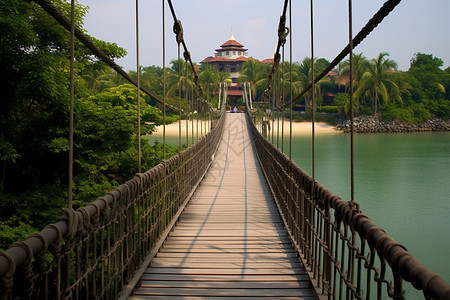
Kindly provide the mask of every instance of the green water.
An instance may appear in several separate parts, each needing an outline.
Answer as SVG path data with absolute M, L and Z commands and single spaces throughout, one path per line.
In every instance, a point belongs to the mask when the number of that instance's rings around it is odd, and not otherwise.
M 370 216 L 378 226 L 383 227 L 391 237 L 404 244 L 412 254 L 433 271 L 441 275 L 448 283 L 450 280 L 450 132 L 440 133 L 372 134 L 356 134 L 355 139 L 355 199 L 360 203 L 362 211 Z M 346 134 L 323 134 L 315 137 L 315 172 L 317 180 L 331 191 L 346 200 L 350 198 L 350 136 Z M 310 136 L 294 136 L 292 146 L 292 159 L 311 175 L 312 168 L 311 157 L 312 149 Z M 285 144 L 284 151 L 289 152 L 288 139 Z
M 409 251 L 431 270 L 439 274 L 450 284 L 450 132 L 440 133 L 371 134 L 355 134 L 355 199 L 360 203 L 362 211 L 370 216 L 378 226 L 383 227 L 391 237 L 405 245 Z M 350 135 L 341 133 L 319 134 L 315 139 L 315 172 L 317 180 L 331 191 L 345 200 L 349 200 L 350 194 Z M 292 159 L 311 175 L 312 168 L 311 158 L 312 148 L 310 135 L 293 136 L 292 151 Z M 178 140 L 176 136 L 167 139 L 169 144 L 177 145 Z M 288 154 L 289 148 L 288 135 L 285 139 L 284 152 Z M 407 299 L 421 298 L 416 292 L 414 296 L 407 292 Z

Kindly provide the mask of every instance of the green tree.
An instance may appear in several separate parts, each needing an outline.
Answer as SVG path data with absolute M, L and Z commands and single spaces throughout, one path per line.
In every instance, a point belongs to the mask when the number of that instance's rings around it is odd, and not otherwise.
M 2 187 L 3 186 L 5 177 L 6 177 L 6 167 L 9 161 L 10 162 L 15 163 L 17 158 L 20 156 L 16 151 L 13 146 L 13 145 L 5 141 L 0 141 L 0 161 L 1 161 L 3 165 L 0 183 Z
M 364 55 L 363 57 L 363 53 L 359 53 L 361 54 L 353 54 L 353 83 L 355 88 L 357 87 L 363 76 L 369 69 L 370 65 L 370 63 Z M 340 73 L 339 76 L 342 79 L 348 79 L 350 75 L 350 63 L 349 59 L 348 59 L 339 64 Z
M 220 78 L 219 77 L 218 72 L 212 65 L 208 64 L 207 65 L 200 73 L 199 76 L 200 85 L 202 86 L 204 94 L 205 94 L 208 100 L 210 100 L 212 95 L 213 91 L 217 89 L 220 82 Z
M 298 75 L 294 81 L 297 82 L 300 91 L 306 89 L 312 81 L 312 61 L 310 57 L 305 57 L 301 63 L 297 63 L 293 65 Z M 328 66 L 329 62 L 325 59 L 321 58 L 320 59 L 314 58 L 314 76 L 316 77 Z M 323 85 L 327 85 L 330 81 L 328 77 L 323 77 L 320 81 L 316 82 L 314 89 L 315 96 L 318 97 L 322 96 L 321 93 Z M 309 91 L 305 96 L 305 107 L 308 107 L 308 105 L 311 105 L 312 97 L 312 91 Z
M 350 111 L 351 106 L 350 103 L 350 98 L 348 93 L 337 93 L 334 100 L 335 105 L 338 106 L 338 111 L 342 114 L 348 115 Z
M 393 93 L 399 96 L 399 89 L 396 83 L 392 79 L 392 71 L 397 69 L 397 63 L 388 58 L 389 54 L 385 52 L 381 52 L 376 59 L 371 59 L 369 69 L 366 73 L 364 73 L 354 95 L 355 99 L 359 100 L 363 96 L 368 99 L 372 99 L 372 107 L 376 113 L 379 105 L 383 103 L 388 103 L 391 99 L 391 95 L 390 90 L 397 90 Z
M 445 72 L 440 68 L 444 65 L 442 59 L 435 57 L 430 54 L 416 53 L 411 60 L 411 64 L 408 73 L 415 77 L 420 84 L 422 89 L 428 98 L 432 100 L 443 99 L 446 91 L 443 82 L 445 76 Z
M 57 220 L 66 197 L 68 142 L 69 80 L 69 33 L 34 2 L 6 0 L 0 2 L 0 86 L 2 93 L 0 104 L 0 159 L 2 182 L 0 186 L 0 244 L 4 241 L 3 230 L 9 230 L 6 238 L 10 241 L 20 239 L 31 230 L 41 229 L 43 225 Z M 120 96 L 108 101 L 100 96 L 89 100 L 94 91 L 88 88 L 88 73 L 98 80 L 109 74 L 109 69 L 92 55 L 77 39 L 75 45 L 75 92 L 76 96 L 75 147 L 75 189 L 81 190 L 79 182 L 85 182 L 103 193 L 131 171 L 121 169 L 123 158 L 136 144 L 136 125 L 130 125 L 125 121 L 137 121 L 134 107 L 126 101 L 114 104 Z M 126 52 L 115 44 L 93 39 L 96 44 L 112 58 L 122 57 Z M 144 107 L 142 120 L 159 120 L 160 112 L 155 108 Z M 80 27 L 88 8 L 76 4 L 76 26 Z M 68 17 L 70 10 L 70 3 L 60 0 L 53 0 L 54 4 Z M 143 134 L 151 129 L 143 125 Z M 130 91 L 136 95 L 136 88 L 129 87 Z M 90 88 L 97 89 L 99 85 L 93 84 Z M 129 101 L 137 101 L 130 96 Z M 84 136 L 86 141 L 79 140 Z M 102 194 L 96 193 L 95 198 Z
M 8 175 L 4 182 L 6 191 L 24 191 L 36 184 L 47 184 L 66 176 L 66 154 L 54 151 L 52 141 L 57 140 L 67 132 L 68 125 L 69 75 L 69 52 L 70 34 L 34 2 L 5 0 L 0 2 L 0 10 L 2 14 L 0 30 L 0 59 L 0 86 L 2 93 L 2 100 L 0 104 L 0 140 L 11 144 L 19 156 L 14 165 L 8 163 L 6 171 Z M 76 40 L 75 78 L 76 96 L 88 96 L 86 83 L 82 76 L 88 66 L 98 62 L 85 47 Z M 118 57 L 126 53 L 115 45 L 95 40 L 97 44 L 113 58 Z M 80 28 L 87 9 L 77 3 L 75 24 Z M 71 4 L 60 0 L 55 0 L 54 4 L 68 16 Z

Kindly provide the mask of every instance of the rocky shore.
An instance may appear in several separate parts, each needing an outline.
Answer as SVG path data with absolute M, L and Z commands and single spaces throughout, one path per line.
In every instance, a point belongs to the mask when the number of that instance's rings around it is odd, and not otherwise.
M 396 132 L 400 133 L 407 132 L 417 132 L 440 131 L 450 131 L 450 120 L 446 120 L 438 118 L 433 118 L 426 122 L 414 124 L 396 121 L 390 122 L 384 122 L 377 116 L 360 116 L 354 118 L 354 129 L 356 133 L 392 133 Z M 336 129 L 345 132 L 350 132 L 350 120 L 342 120 L 337 122 Z

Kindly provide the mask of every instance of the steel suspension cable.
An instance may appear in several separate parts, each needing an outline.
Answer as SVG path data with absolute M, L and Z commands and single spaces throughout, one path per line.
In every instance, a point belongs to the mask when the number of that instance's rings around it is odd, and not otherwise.
M 313 0 L 310 0 L 310 23 L 311 63 L 311 76 L 312 90 L 311 88 L 312 96 L 312 120 L 311 124 L 312 128 L 312 178 L 311 185 L 312 183 L 311 192 L 311 203 L 314 203 L 315 199 L 315 193 L 313 192 L 315 189 L 315 95 L 314 72 L 314 68 L 315 64 L 314 57 L 314 11 Z M 310 258 L 311 266 L 314 278 L 316 278 L 316 262 L 314 253 L 317 251 L 317 246 L 315 241 L 310 244 L 311 254 L 312 254 Z M 315 210 L 313 209 L 313 205 L 309 204 L 308 207 L 308 213 L 311 225 L 313 225 L 315 221 Z M 314 232 L 312 229 L 309 233 L 310 238 L 310 242 L 313 240 Z M 305 107 L 305 115 L 307 112 L 307 104 Z
M 311 66 L 312 96 L 312 175 L 313 179 L 315 179 L 315 96 L 314 69 L 314 33 L 314 13 L 313 0 L 310 0 L 310 22 L 311 22 L 310 26 L 311 46 Z M 305 105 L 305 110 L 307 110 L 307 108 Z M 314 180 L 313 182 L 314 185 Z
M 162 0 L 162 45 L 163 73 L 163 158 L 165 161 L 166 157 L 166 59 L 165 38 L 165 0 Z
M 387 0 L 379 10 L 368 22 L 353 39 L 353 49 L 359 45 L 389 14 L 402 0 Z M 350 44 L 348 44 L 335 58 L 314 80 L 312 83 L 311 83 L 295 97 L 289 101 L 291 102 L 295 102 L 308 92 L 312 88 L 313 82 L 316 83 L 324 77 L 346 57 L 349 53 Z M 291 103 L 285 103 L 284 106 L 287 106 Z
M 292 1 L 290 0 L 289 1 L 289 22 L 290 34 L 289 38 L 290 56 L 289 63 L 290 71 L 289 69 L 290 77 L 290 83 L 289 87 L 290 95 L 289 99 L 291 100 L 292 99 L 293 93 L 293 87 L 292 64 L 293 56 L 292 49 L 293 51 L 292 40 L 292 4 L 291 6 Z M 292 101 L 290 101 L 290 127 L 289 148 L 289 158 L 292 159 L 292 137 L 293 129 L 292 125 L 293 111 L 293 106 Z
M 191 85 L 190 84 L 189 90 L 191 97 L 191 117 L 192 115 L 191 122 L 191 131 L 192 139 L 191 137 L 192 143 L 193 145 L 195 141 L 194 130 L 194 118 L 193 120 L 194 112 L 194 87 Z M 193 79 L 193 72 L 192 74 L 192 81 Z
M 284 81 L 284 67 L 285 49 L 284 45 L 283 43 L 282 52 L 282 62 L 281 81 L 281 95 L 280 102 L 283 103 L 284 103 L 285 96 Z M 285 153 L 284 152 L 284 108 L 280 108 L 281 116 L 281 124 L 282 128 L 281 133 L 281 152 Z
M 279 106 L 280 108 L 279 97 L 277 86 L 276 84 L 279 79 L 278 80 L 279 75 L 279 71 L 280 70 L 276 69 L 275 76 L 275 85 L 274 87 L 276 108 L 277 124 L 277 148 L 281 148 L 279 146 L 280 126 Z
M 275 100 L 276 98 L 275 93 L 275 89 L 273 89 L 272 96 L 272 110 L 271 114 L 272 124 L 272 144 L 274 144 L 275 125 L 275 120 L 276 112 L 275 107 L 276 109 Z
M 351 134 L 350 156 L 351 164 L 351 181 L 350 185 L 351 193 L 351 201 L 355 200 L 354 189 L 354 94 L 353 87 L 354 89 L 353 74 L 354 67 L 353 64 L 353 34 L 352 29 L 353 25 L 352 8 L 352 0 L 348 0 L 349 20 L 349 53 L 350 75 L 350 89 L 349 94 L 350 92 L 351 120 L 351 126 L 350 130 Z
M 137 75 L 137 125 L 138 147 L 138 173 L 142 172 L 141 171 L 141 127 L 140 108 L 140 54 L 139 49 L 140 51 L 139 38 L 139 0 L 136 0 L 136 53 Z
M 184 82 L 183 86 L 184 90 L 184 96 L 186 100 L 187 109 L 186 118 L 186 147 L 189 147 L 189 120 L 191 112 L 188 110 L 190 110 L 189 101 L 188 99 L 189 97 L 187 77 L 188 78 L 187 66 L 187 62 L 188 61 L 184 60 Z
M 178 69 L 178 86 L 179 106 L 179 129 L 179 149 L 180 153 L 182 151 L 181 134 L 182 119 L 181 108 L 182 103 L 181 102 L 181 70 L 180 51 L 180 45 L 178 42 L 178 51 L 177 55 Z
M 68 163 L 69 167 L 68 182 L 68 207 L 70 211 L 72 209 L 73 187 L 73 161 L 74 127 L 74 59 L 75 61 L 74 52 L 75 20 L 75 1 L 71 0 L 71 9 L 70 32 L 70 100 L 69 123 L 69 159 Z

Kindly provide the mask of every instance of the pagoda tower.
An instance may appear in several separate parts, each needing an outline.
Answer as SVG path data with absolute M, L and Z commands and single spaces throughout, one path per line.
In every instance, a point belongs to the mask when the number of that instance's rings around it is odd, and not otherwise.
M 244 49 L 244 46 L 237 41 L 236 40 L 233 34 L 233 32 L 232 31 L 229 40 L 222 44 L 220 49 L 216 49 L 216 56 L 227 58 L 231 58 L 236 59 L 239 57 L 248 57 L 248 53 L 246 51 L 249 49 Z
M 228 91 L 228 97 L 231 103 L 236 103 L 242 96 L 242 91 L 241 86 L 238 82 L 238 78 L 243 64 L 249 60 L 254 60 L 254 58 L 248 56 L 247 49 L 245 49 L 243 45 L 236 40 L 231 30 L 230 38 L 217 49 L 214 56 L 210 56 L 201 61 L 200 64 L 207 63 L 212 65 L 217 71 L 229 73 L 232 81 L 231 85 Z

